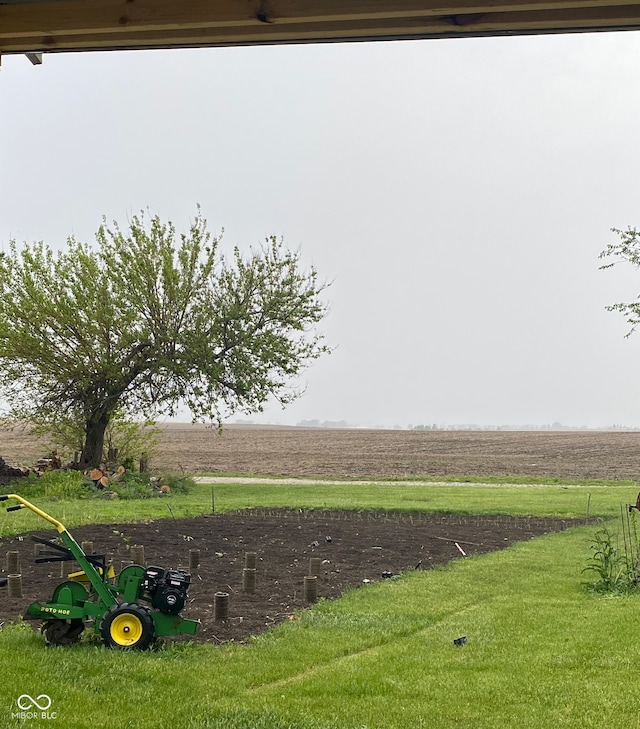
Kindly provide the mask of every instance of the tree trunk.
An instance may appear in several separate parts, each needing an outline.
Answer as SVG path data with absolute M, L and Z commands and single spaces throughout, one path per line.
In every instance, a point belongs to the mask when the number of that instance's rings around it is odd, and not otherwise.
M 105 431 L 110 419 L 110 414 L 103 414 L 99 416 L 89 418 L 86 423 L 85 430 L 85 440 L 80 462 L 80 469 L 84 470 L 97 467 L 101 463 L 105 438 Z

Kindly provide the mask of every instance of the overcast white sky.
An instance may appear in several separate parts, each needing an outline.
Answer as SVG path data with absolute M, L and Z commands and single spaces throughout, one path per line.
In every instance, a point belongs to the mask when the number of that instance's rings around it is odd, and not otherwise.
M 0 75 L 0 248 L 12 238 L 62 245 L 69 234 L 91 241 L 103 215 L 121 222 L 144 206 L 184 228 L 199 202 L 214 232 L 224 227 L 226 244 L 248 246 L 271 234 L 281 235 L 334 284 L 326 294 L 332 310 L 323 328 L 335 352 L 306 371 L 306 396 L 287 409 L 269 408 L 261 420 L 294 424 L 303 419 L 342 420 L 366 426 L 426 423 L 640 425 L 640 334 L 625 340 L 626 325 L 620 316 L 604 310 L 606 304 L 635 297 L 640 291 L 640 271 L 598 271 L 598 252 L 614 239 L 610 227 L 639 226 L 640 37 L 636 32 L 567 36 L 61 55 L 46 56 L 43 67 L 32 67 L 24 57 L 3 57 Z

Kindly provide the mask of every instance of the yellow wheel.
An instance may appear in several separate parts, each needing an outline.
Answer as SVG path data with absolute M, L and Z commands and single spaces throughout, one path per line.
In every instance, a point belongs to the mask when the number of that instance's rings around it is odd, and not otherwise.
M 110 628 L 110 634 L 113 642 L 123 647 L 128 647 L 138 642 L 142 636 L 143 632 L 142 622 L 138 616 L 128 613 L 124 613 L 116 616 L 111 623 Z
M 137 603 L 124 603 L 115 605 L 108 609 L 103 618 L 100 629 L 102 640 L 106 646 L 114 648 L 143 650 L 150 646 L 154 638 L 154 625 L 149 609 Z

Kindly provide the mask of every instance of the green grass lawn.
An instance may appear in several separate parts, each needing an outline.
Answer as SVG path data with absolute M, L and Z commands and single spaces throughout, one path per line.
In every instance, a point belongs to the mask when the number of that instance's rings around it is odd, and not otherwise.
M 85 639 L 78 647 L 46 649 L 39 635 L 26 626 L 3 627 L 0 638 L 3 673 L 0 685 L 0 727 L 57 726 L 66 729 L 212 727 L 224 729 L 452 728 L 494 729 L 566 727 L 640 727 L 640 695 L 635 687 L 640 658 L 636 650 L 639 598 L 635 596 L 612 598 L 593 596 L 585 587 L 584 568 L 595 526 L 553 534 L 492 554 L 458 560 L 444 567 L 362 587 L 335 601 L 324 601 L 246 645 L 171 645 L 155 653 L 130 654 L 110 651 Z M 257 505 L 444 510 L 448 507 L 466 512 L 583 515 L 590 492 L 592 515 L 616 516 L 621 502 L 636 501 L 631 487 L 589 485 L 589 489 L 534 486 L 358 487 L 326 484 L 321 487 L 215 486 L 216 503 L 220 509 Z M 210 487 L 200 486 L 190 495 L 165 501 L 56 503 L 43 506 L 55 516 L 72 523 L 122 519 L 117 506 L 129 517 L 158 518 L 170 503 L 176 517 L 211 510 Z M 57 719 L 12 719 L 19 695 L 49 694 Z M 31 524 L 29 513 L 2 514 L 1 528 L 21 531 L 44 523 Z M 453 639 L 465 635 L 468 643 L 456 648 Z
M 619 514 L 621 503 L 635 503 L 639 487 L 635 482 L 621 482 L 592 481 L 584 485 L 576 483 L 538 483 L 530 485 L 505 483 L 503 479 L 494 479 L 487 483 L 428 485 L 422 484 L 408 485 L 380 484 L 356 485 L 346 482 L 324 482 L 312 485 L 296 484 L 218 484 L 214 486 L 199 484 L 189 493 L 185 495 L 134 500 L 95 500 L 63 501 L 52 499 L 38 499 L 37 504 L 69 527 L 90 523 L 105 523 L 139 521 L 151 519 L 195 516 L 212 512 L 212 491 L 216 511 L 226 511 L 258 506 L 328 509 L 361 509 L 527 515 L 570 517 L 585 517 L 588 508 L 591 516 L 611 517 Z M 0 508 L 0 537 L 44 527 L 44 522 L 29 512 L 7 513 Z

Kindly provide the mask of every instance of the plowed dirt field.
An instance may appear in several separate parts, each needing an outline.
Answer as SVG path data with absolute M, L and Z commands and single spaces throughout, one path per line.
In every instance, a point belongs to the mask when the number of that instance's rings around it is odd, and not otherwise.
M 349 479 L 455 475 L 513 475 L 569 478 L 640 479 L 640 432 L 546 431 L 511 432 L 465 431 L 342 430 L 293 428 L 229 426 L 220 433 L 200 425 L 171 424 L 163 426 L 160 446 L 152 459 L 151 465 L 159 470 L 254 475 L 300 476 Z M 19 430 L 0 432 L 0 455 L 9 463 L 31 463 L 46 453 L 42 446 Z
M 640 432 L 523 432 L 401 431 L 252 428 L 230 427 L 219 434 L 203 427 L 171 425 L 164 429 L 161 448 L 153 462 L 160 469 L 180 467 L 186 470 L 226 473 L 347 478 L 375 478 L 452 475 L 503 475 L 548 476 L 571 478 L 640 479 Z

